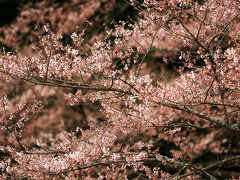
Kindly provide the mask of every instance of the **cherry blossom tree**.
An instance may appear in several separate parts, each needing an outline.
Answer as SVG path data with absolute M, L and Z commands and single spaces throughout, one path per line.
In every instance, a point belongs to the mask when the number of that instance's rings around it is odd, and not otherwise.
M 239 168 L 240 154 L 239 148 L 240 118 L 240 47 L 239 43 L 240 27 L 239 21 L 240 9 L 240 2 L 236 0 L 208 0 L 204 1 L 184 0 L 145 0 L 141 2 L 132 0 L 128 2 L 139 12 L 137 22 L 131 19 L 127 22 L 123 21 L 117 22 L 113 21 L 114 28 L 105 27 L 104 38 L 96 39 L 94 43 L 84 41 L 86 28 L 79 32 L 73 32 L 70 37 L 72 42 L 66 45 L 62 40 L 62 31 L 53 32 L 47 24 L 43 28 L 44 34 L 40 36 L 39 46 L 34 47 L 34 55 L 29 57 L 13 52 L 7 52 L 2 49 L 0 60 L 1 88 L 0 112 L 1 112 L 0 126 L 6 137 L 6 144 L 0 146 L 0 175 L 6 179 L 149 179 L 217 179 L 221 178 L 236 179 L 240 176 Z M 76 126 L 74 132 L 63 131 L 50 138 L 45 142 L 40 139 L 34 139 L 35 144 L 30 146 L 24 141 L 23 132 L 29 122 L 39 118 L 47 105 L 46 98 L 51 92 L 42 93 L 22 99 L 19 97 L 12 101 L 14 95 L 9 96 L 9 87 L 17 88 L 21 86 L 28 87 L 53 87 L 59 99 L 67 102 L 67 106 L 76 106 L 80 104 L 99 104 L 102 117 L 101 121 L 93 114 L 87 114 L 87 127 Z M 157 54 L 161 55 L 163 63 L 168 64 L 173 62 L 178 63 L 175 78 L 169 81 L 160 73 L 152 72 L 150 66 L 157 61 L 153 60 Z M 168 52 L 175 51 L 179 52 L 174 59 L 166 56 L 163 50 Z
M 102 0 L 96 0 L 80 1 L 72 0 L 66 1 L 50 0 L 44 0 L 40 1 L 28 1 L 24 2 L 19 1 L 20 3 L 18 10 L 19 14 L 16 18 L 11 24 L 7 24 L 0 28 L 0 39 L 3 44 L 9 48 L 18 51 L 25 55 L 32 55 L 31 47 L 39 45 L 37 39 L 40 34 L 44 33 L 43 25 L 47 24 L 47 23 L 51 25 L 51 30 L 55 32 L 61 31 L 63 36 L 65 37 L 65 41 L 69 41 L 68 40 L 69 35 L 75 31 L 80 31 L 84 28 L 86 24 L 90 23 L 94 23 L 98 27 L 105 21 L 109 18 L 109 14 L 114 10 L 114 6 L 116 6 L 116 2 L 113 0 L 106 1 Z M 90 30 L 92 34 L 95 34 L 94 29 Z M 85 36 L 85 41 L 87 38 Z

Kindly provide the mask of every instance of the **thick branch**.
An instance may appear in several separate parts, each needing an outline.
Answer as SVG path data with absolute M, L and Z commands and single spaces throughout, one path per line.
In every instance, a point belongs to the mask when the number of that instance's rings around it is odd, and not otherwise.
M 204 119 L 209 121 L 218 125 L 229 129 L 233 131 L 237 131 L 240 132 L 240 128 L 237 126 L 228 124 L 224 122 L 219 119 L 213 117 L 206 114 L 201 113 L 195 110 L 190 108 L 182 107 L 179 106 L 174 104 L 170 104 L 165 102 L 157 102 L 157 104 L 167 107 L 171 108 L 172 109 L 180 110 L 180 111 L 188 113 Z

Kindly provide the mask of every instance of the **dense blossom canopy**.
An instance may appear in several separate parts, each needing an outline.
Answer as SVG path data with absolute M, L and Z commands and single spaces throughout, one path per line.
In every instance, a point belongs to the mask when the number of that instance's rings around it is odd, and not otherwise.
M 80 29 L 69 36 L 69 42 L 64 41 L 61 22 L 56 30 L 52 31 L 53 23 L 45 24 L 31 55 L 26 55 L 16 52 L 8 52 L 2 49 L 0 60 L 0 81 L 1 85 L 0 94 L 0 126 L 6 142 L 0 146 L 0 176 L 6 179 L 75 179 L 203 179 L 236 178 L 240 176 L 240 143 L 239 139 L 240 127 L 240 53 L 240 2 L 236 0 L 207 0 L 203 1 L 185 0 L 144 0 L 143 2 L 131 0 L 127 2 L 138 11 L 137 20 L 113 22 L 105 28 L 104 34 L 88 41 L 85 39 L 90 23 L 86 23 L 85 27 L 71 28 Z M 37 138 L 33 135 L 28 138 L 24 136 L 24 131 L 32 122 L 42 118 L 49 108 L 49 100 L 54 95 L 54 101 L 66 102 L 65 105 L 75 107 L 91 104 L 98 108 L 97 112 L 87 114 L 86 125 L 73 124 L 74 130 L 69 131 L 63 130 L 54 134 L 44 134 Z M 176 63 L 175 78 L 170 80 L 162 73 L 150 70 L 155 62 L 156 56 L 161 56 L 163 64 Z M 173 59 L 168 55 L 173 52 L 178 52 Z M 58 112 L 50 112 L 55 119 Z M 55 14 L 51 8 L 44 11 Z M 27 9 L 24 13 L 31 14 Z M 100 111 L 101 117 L 96 116 Z M 63 15 L 59 18 L 65 19 Z

